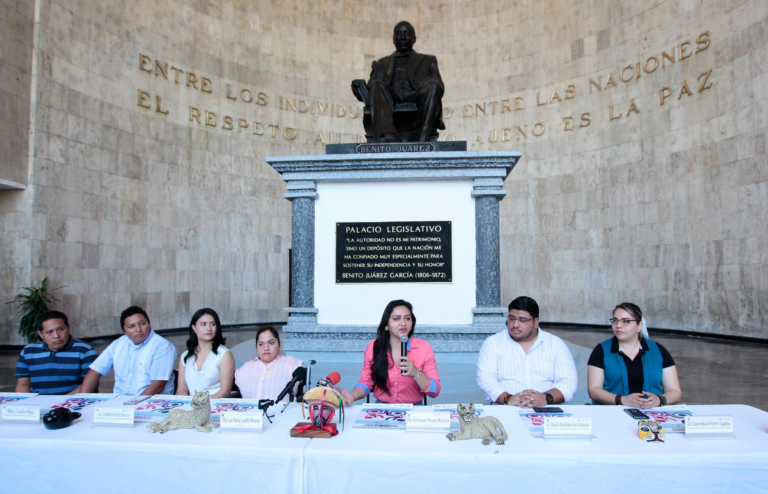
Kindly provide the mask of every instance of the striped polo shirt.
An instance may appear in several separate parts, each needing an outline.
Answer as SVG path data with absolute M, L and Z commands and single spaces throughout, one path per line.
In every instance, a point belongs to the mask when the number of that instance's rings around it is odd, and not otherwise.
M 77 388 L 82 382 L 89 369 L 90 365 L 97 357 L 97 353 L 90 345 L 70 336 L 69 341 L 65 347 L 58 351 L 51 351 L 44 341 L 28 345 L 23 349 L 19 357 L 15 374 L 17 378 L 31 378 L 31 391 L 42 394 L 65 394 Z

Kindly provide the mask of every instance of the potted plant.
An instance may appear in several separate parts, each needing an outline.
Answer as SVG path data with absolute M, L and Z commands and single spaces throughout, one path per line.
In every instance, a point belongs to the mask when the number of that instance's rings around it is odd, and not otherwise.
M 22 289 L 26 292 L 19 294 L 11 301 L 5 304 L 18 304 L 18 313 L 20 317 L 20 324 L 19 333 L 26 339 L 28 343 L 34 343 L 39 341 L 38 332 L 40 316 L 49 310 L 49 306 L 58 301 L 51 293 L 54 289 L 48 289 L 47 284 L 47 278 L 44 278 L 40 287 L 26 287 Z

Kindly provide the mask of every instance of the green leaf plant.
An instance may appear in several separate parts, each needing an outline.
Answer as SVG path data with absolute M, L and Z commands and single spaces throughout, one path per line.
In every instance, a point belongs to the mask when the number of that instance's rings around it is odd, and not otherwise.
M 51 292 L 60 288 L 49 289 L 47 285 L 47 278 L 44 278 L 40 287 L 28 287 L 22 288 L 26 293 L 20 293 L 11 301 L 5 304 L 17 304 L 20 321 L 19 333 L 26 339 L 28 343 L 34 343 L 39 341 L 38 331 L 39 327 L 39 322 L 42 315 L 49 310 L 49 306 L 60 301 L 53 296 Z

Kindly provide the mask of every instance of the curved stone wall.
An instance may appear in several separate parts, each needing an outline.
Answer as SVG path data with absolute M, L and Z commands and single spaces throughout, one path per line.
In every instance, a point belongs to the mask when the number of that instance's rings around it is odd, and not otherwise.
M 502 304 L 523 293 L 539 300 L 544 321 L 604 323 L 615 303 L 630 299 L 646 309 L 650 326 L 763 337 L 768 304 L 766 123 L 768 84 L 768 5 L 760 1 L 639 1 L 397 2 L 296 1 L 275 5 L 271 2 L 40 0 L 35 31 L 19 28 L 20 46 L 34 47 L 36 69 L 30 85 L 32 131 L 30 185 L 24 192 L 0 192 L 0 214 L 6 239 L 2 245 L 4 299 L 48 276 L 80 336 L 118 333 L 117 314 L 130 303 L 145 305 L 156 328 L 185 326 L 196 308 L 215 307 L 225 324 L 285 320 L 282 308 L 288 305 L 288 249 L 290 245 L 290 207 L 281 178 L 263 161 L 266 156 L 323 153 L 323 142 L 354 142 L 362 132 L 361 105 L 351 96 L 350 80 L 368 77 L 371 61 L 392 51 L 391 32 L 397 20 L 407 19 L 417 27 L 416 50 L 437 55 L 446 85 L 446 139 L 467 140 L 471 150 L 520 149 L 524 157 L 505 184 L 509 193 L 502 203 Z M 0 342 L 19 343 L 9 307 L 1 307 L 8 322 Z

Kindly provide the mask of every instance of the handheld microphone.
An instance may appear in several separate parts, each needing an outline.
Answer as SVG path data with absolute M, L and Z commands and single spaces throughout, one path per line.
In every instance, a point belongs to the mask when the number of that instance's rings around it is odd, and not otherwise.
M 332 372 L 325 378 L 319 380 L 316 386 L 323 386 L 332 387 L 337 384 L 340 380 L 341 376 L 338 372 Z
M 307 373 L 307 369 L 304 367 L 299 367 L 294 370 L 292 375 L 292 379 L 281 392 L 276 399 L 274 403 L 279 403 L 288 393 L 292 393 L 293 388 L 297 382 L 306 380 Z
M 409 337 L 404 335 L 400 337 L 401 345 L 401 357 L 406 357 L 407 353 Z M 405 370 L 401 370 L 401 375 L 405 375 L 406 371 Z

